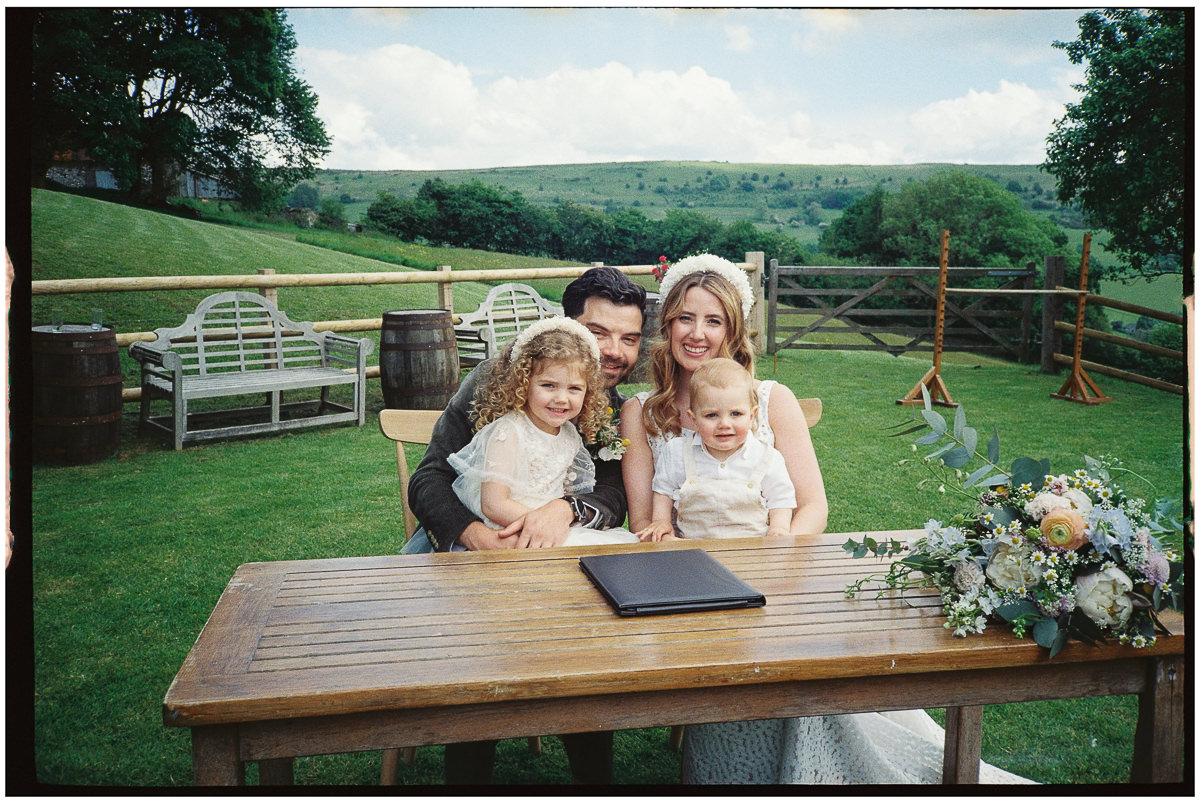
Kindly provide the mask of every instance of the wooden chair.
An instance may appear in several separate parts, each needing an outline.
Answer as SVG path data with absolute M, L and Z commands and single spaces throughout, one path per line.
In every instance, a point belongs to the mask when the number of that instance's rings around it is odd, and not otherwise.
M 395 442 L 396 448 L 405 540 L 411 538 L 416 528 L 416 520 L 410 506 L 408 490 L 409 474 L 404 444 L 428 445 L 435 425 L 443 411 L 386 409 L 380 411 L 379 422 L 382 433 Z M 385 785 L 396 785 L 398 772 L 398 763 L 402 756 L 404 764 L 412 765 L 415 760 L 415 747 L 387 749 L 383 750 L 380 784 Z M 541 737 L 528 737 L 530 750 L 539 756 L 542 752 Z
M 819 422 L 823 409 L 822 401 L 818 398 L 800 398 L 798 400 L 807 425 L 810 430 Z M 671 750 L 680 750 L 685 726 L 677 725 L 672 727 L 669 739 L 669 746 Z

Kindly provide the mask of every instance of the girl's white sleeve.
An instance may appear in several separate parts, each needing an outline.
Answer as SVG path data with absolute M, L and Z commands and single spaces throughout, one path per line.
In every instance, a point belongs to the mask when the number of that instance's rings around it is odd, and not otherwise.
M 461 502 L 483 520 L 490 521 L 482 515 L 481 505 L 482 484 L 486 482 L 498 482 L 512 489 L 517 487 L 523 465 L 521 460 L 520 439 L 511 420 L 503 417 L 479 430 L 469 444 L 457 452 L 449 456 L 448 461 L 458 475 L 452 487 Z

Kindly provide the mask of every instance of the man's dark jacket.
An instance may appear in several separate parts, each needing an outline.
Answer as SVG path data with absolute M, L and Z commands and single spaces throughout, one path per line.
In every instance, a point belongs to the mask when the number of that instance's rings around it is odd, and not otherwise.
M 472 522 L 482 521 L 460 502 L 452 488 L 457 475 L 448 462 L 448 457 L 468 444 L 475 432 L 471 408 L 476 388 L 485 383 L 495 358 L 483 362 L 465 378 L 435 426 L 424 457 L 410 479 L 409 490 L 410 506 L 437 552 L 449 551 L 458 537 Z M 596 469 L 596 484 L 593 493 L 575 495 L 599 511 L 599 521 L 592 525 L 600 529 L 621 526 L 625 521 L 627 504 L 619 460 L 609 461 L 599 460 L 596 454 L 597 445 L 588 444 Z M 614 389 L 609 390 L 610 403 L 617 412 L 626 398 Z

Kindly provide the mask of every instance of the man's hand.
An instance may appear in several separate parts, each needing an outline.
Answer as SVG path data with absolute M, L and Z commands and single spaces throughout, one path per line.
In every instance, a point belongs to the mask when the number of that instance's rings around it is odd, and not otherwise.
M 510 549 L 518 546 L 518 539 L 511 534 L 512 526 L 499 531 L 494 530 L 480 521 L 473 521 L 458 538 L 458 543 L 470 550 Z
M 517 547 L 552 547 L 561 545 L 565 541 L 574 518 L 574 512 L 567 501 L 560 498 L 551 501 L 539 508 L 530 510 L 524 517 L 500 532 L 507 533 L 516 525 L 519 529 L 520 535 Z

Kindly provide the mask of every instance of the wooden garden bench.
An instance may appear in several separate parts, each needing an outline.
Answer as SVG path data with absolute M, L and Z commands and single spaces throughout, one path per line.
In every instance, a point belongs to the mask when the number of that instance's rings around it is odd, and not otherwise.
M 349 338 L 328 332 L 315 332 L 311 323 L 294 323 L 265 297 L 251 292 L 235 291 L 214 294 L 204 299 L 179 327 L 154 329 L 156 340 L 131 344 L 130 355 L 141 363 L 141 401 L 139 425 L 143 431 L 152 425 L 172 434 L 176 451 L 192 441 L 290 429 L 328 423 L 355 421 L 361 427 L 365 417 L 365 357 L 374 348 L 371 340 Z M 189 404 L 195 400 L 267 393 L 267 405 L 206 413 L 192 413 L 189 422 Z M 320 402 L 315 414 L 281 419 L 281 411 L 301 411 L 313 405 L 310 401 L 281 405 L 281 391 L 320 387 Z M 269 420 L 202 428 L 194 426 L 207 419 L 255 413 L 258 419 L 269 410 Z M 353 385 L 353 402 L 348 406 L 329 401 L 329 389 L 336 385 Z M 168 399 L 173 407 L 172 416 L 150 417 L 151 400 Z
M 455 329 L 460 364 L 472 366 L 499 354 L 505 344 L 531 323 L 545 318 L 562 315 L 562 307 L 541 297 L 533 287 L 519 283 L 507 283 L 493 287 L 479 307 L 475 311 L 462 315 Z

